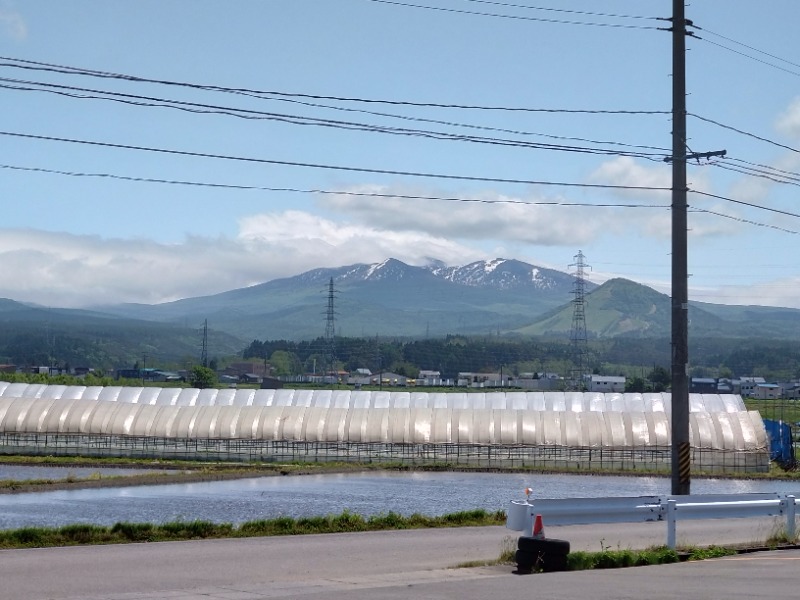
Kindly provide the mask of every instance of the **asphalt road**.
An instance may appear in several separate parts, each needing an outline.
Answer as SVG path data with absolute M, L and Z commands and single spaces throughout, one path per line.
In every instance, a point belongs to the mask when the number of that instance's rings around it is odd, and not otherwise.
M 271 598 L 323 598 L 327 600 L 437 599 L 482 600 L 493 597 L 580 598 L 604 599 L 723 598 L 795 597 L 800 551 L 763 552 L 710 561 L 604 571 L 526 575 L 515 575 L 511 566 L 453 568 L 468 562 L 497 558 L 505 544 L 515 544 L 518 534 L 500 527 L 421 530 L 82 547 L 0 551 L 0 597 L 4 600 L 154 600 L 158 599 L 203 600 L 257 600 Z M 664 543 L 665 529 L 663 522 L 631 525 L 545 527 L 546 535 L 570 540 L 574 549 L 609 547 L 635 548 Z M 679 523 L 679 538 L 703 537 L 707 544 L 725 542 L 730 536 L 744 542 L 755 541 L 750 530 L 770 532 L 773 522 L 745 519 L 710 522 Z

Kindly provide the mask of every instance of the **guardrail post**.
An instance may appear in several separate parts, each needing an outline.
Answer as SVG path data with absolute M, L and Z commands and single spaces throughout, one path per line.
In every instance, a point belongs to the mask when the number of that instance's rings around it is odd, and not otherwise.
M 676 547 L 676 532 L 677 510 L 677 503 L 674 499 L 667 500 L 667 545 L 669 548 L 674 550 Z
M 796 534 L 796 525 L 795 516 L 796 514 L 795 495 L 786 495 L 787 505 L 787 535 L 789 543 L 794 542 Z

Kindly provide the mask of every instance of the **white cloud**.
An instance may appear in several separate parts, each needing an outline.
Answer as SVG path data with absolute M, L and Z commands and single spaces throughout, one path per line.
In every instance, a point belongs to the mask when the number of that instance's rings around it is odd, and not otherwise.
M 663 165 L 646 168 L 640 165 L 632 157 L 619 157 L 603 164 L 591 174 L 590 181 L 601 184 L 622 186 L 641 187 L 671 188 L 671 170 L 669 166 Z M 669 191 L 619 190 L 619 193 L 629 196 L 633 195 L 645 199 L 652 199 L 654 204 L 662 202 L 664 198 L 669 196 Z
M 0 285 L 0 297 L 54 306 L 71 307 L 123 302 L 153 303 L 220 292 L 297 274 L 315 268 L 382 261 L 391 256 L 412 264 L 423 264 L 431 256 L 453 265 L 488 257 L 482 252 L 426 233 L 393 231 L 344 225 L 303 213 L 291 211 L 284 213 L 259 215 L 242 220 L 239 239 L 190 237 L 178 244 L 162 244 L 142 239 L 115 239 L 31 230 L 0 230 L 0 261 L 5 269 Z
M 5 34 L 16 40 L 24 40 L 27 36 L 27 26 L 21 14 L 8 7 L 0 6 L 0 31 L 5 32 Z
M 640 187 L 672 188 L 672 175 L 670 166 L 643 167 L 630 157 L 620 157 L 603 164 L 590 175 L 591 181 L 608 185 Z M 666 239 L 671 237 L 672 230 L 671 195 L 670 191 L 617 190 L 615 194 L 628 198 L 635 197 L 639 203 L 665 206 L 664 210 L 631 209 L 626 221 L 629 226 L 633 224 L 643 233 L 651 237 Z M 726 235 L 730 235 L 739 228 L 737 221 L 718 216 L 721 214 L 734 216 L 729 207 L 720 205 L 718 200 L 707 198 L 700 194 L 688 194 L 689 210 L 699 209 L 689 214 L 690 237 L 696 238 Z M 711 188 L 707 175 L 699 170 L 694 170 L 687 173 L 687 181 L 691 190 L 707 193 Z M 702 210 L 714 211 L 719 215 L 703 213 Z
M 424 264 L 431 256 L 455 264 L 486 257 L 481 253 L 456 242 L 421 231 L 401 228 L 389 229 L 381 227 L 382 223 L 377 220 L 375 226 L 344 223 L 297 211 L 287 211 L 280 213 L 265 213 L 240 220 L 240 239 L 250 247 L 263 249 L 270 248 L 278 249 L 297 265 L 306 264 L 310 268 L 366 262 L 378 262 L 390 257 L 412 264 Z
M 777 130 L 781 133 L 790 137 L 800 139 L 800 97 L 796 97 L 787 108 L 778 118 L 775 125 Z
M 539 204 L 569 201 L 563 197 L 525 196 L 510 196 L 492 192 L 471 193 L 461 195 L 430 191 L 375 187 L 361 187 L 348 192 L 426 196 L 449 199 L 418 199 L 383 197 L 376 201 L 374 197 L 343 194 L 325 197 L 321 205 L 328 210 L 347 217 L 362 225 L 390 230 L 419 231 L 432 236 L 468 241 L 501 240 L 505 243 L 519 243 L 549 246 L 585 244 L 603 233 L 606 225 L 614 219 L 607 210 L 598 207 L 590 209 Z

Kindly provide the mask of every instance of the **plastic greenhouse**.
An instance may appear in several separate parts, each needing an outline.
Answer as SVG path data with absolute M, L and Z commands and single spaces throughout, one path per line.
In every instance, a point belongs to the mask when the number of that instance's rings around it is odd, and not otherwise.
M 93 387 L 0 383 L 0 452 L 8 454 L 66 454 L 250 461 L 386 461 L 429 462 L 491 466 L 569 466 L 579 468 L 670 468 L 670 395 L 549 392 L 435 393 L 399 391 L 192 389 L 137 387 Z M 690 438 L 694 467 L 708 471 L 759 471 L 768 469 L 768 446 L 764 425 L 758 412 L 747 411 L 739 395 L 690 394 Z

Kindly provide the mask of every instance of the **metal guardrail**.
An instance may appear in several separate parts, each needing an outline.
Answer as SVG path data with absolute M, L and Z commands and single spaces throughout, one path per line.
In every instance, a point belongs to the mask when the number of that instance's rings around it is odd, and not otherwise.
M 751 494 L 725 494 L 682 496 L 656 496 L 589 498 L 547 499 L 511 501 L 507 514 L 506 527 L 513 530 L 531 532 L 536 515 L 541 515 L 548 524 L 555 525 L 665 521 L 667 525 L 667 546 L 674 549 L 676 545 L 677 520 L 688 520 L 742 518 L 773 516 L 782 516 L 786 518 L 786 534 L 789 539 L 794 539 L 796 532 L 796 494 L 755 493 Z

